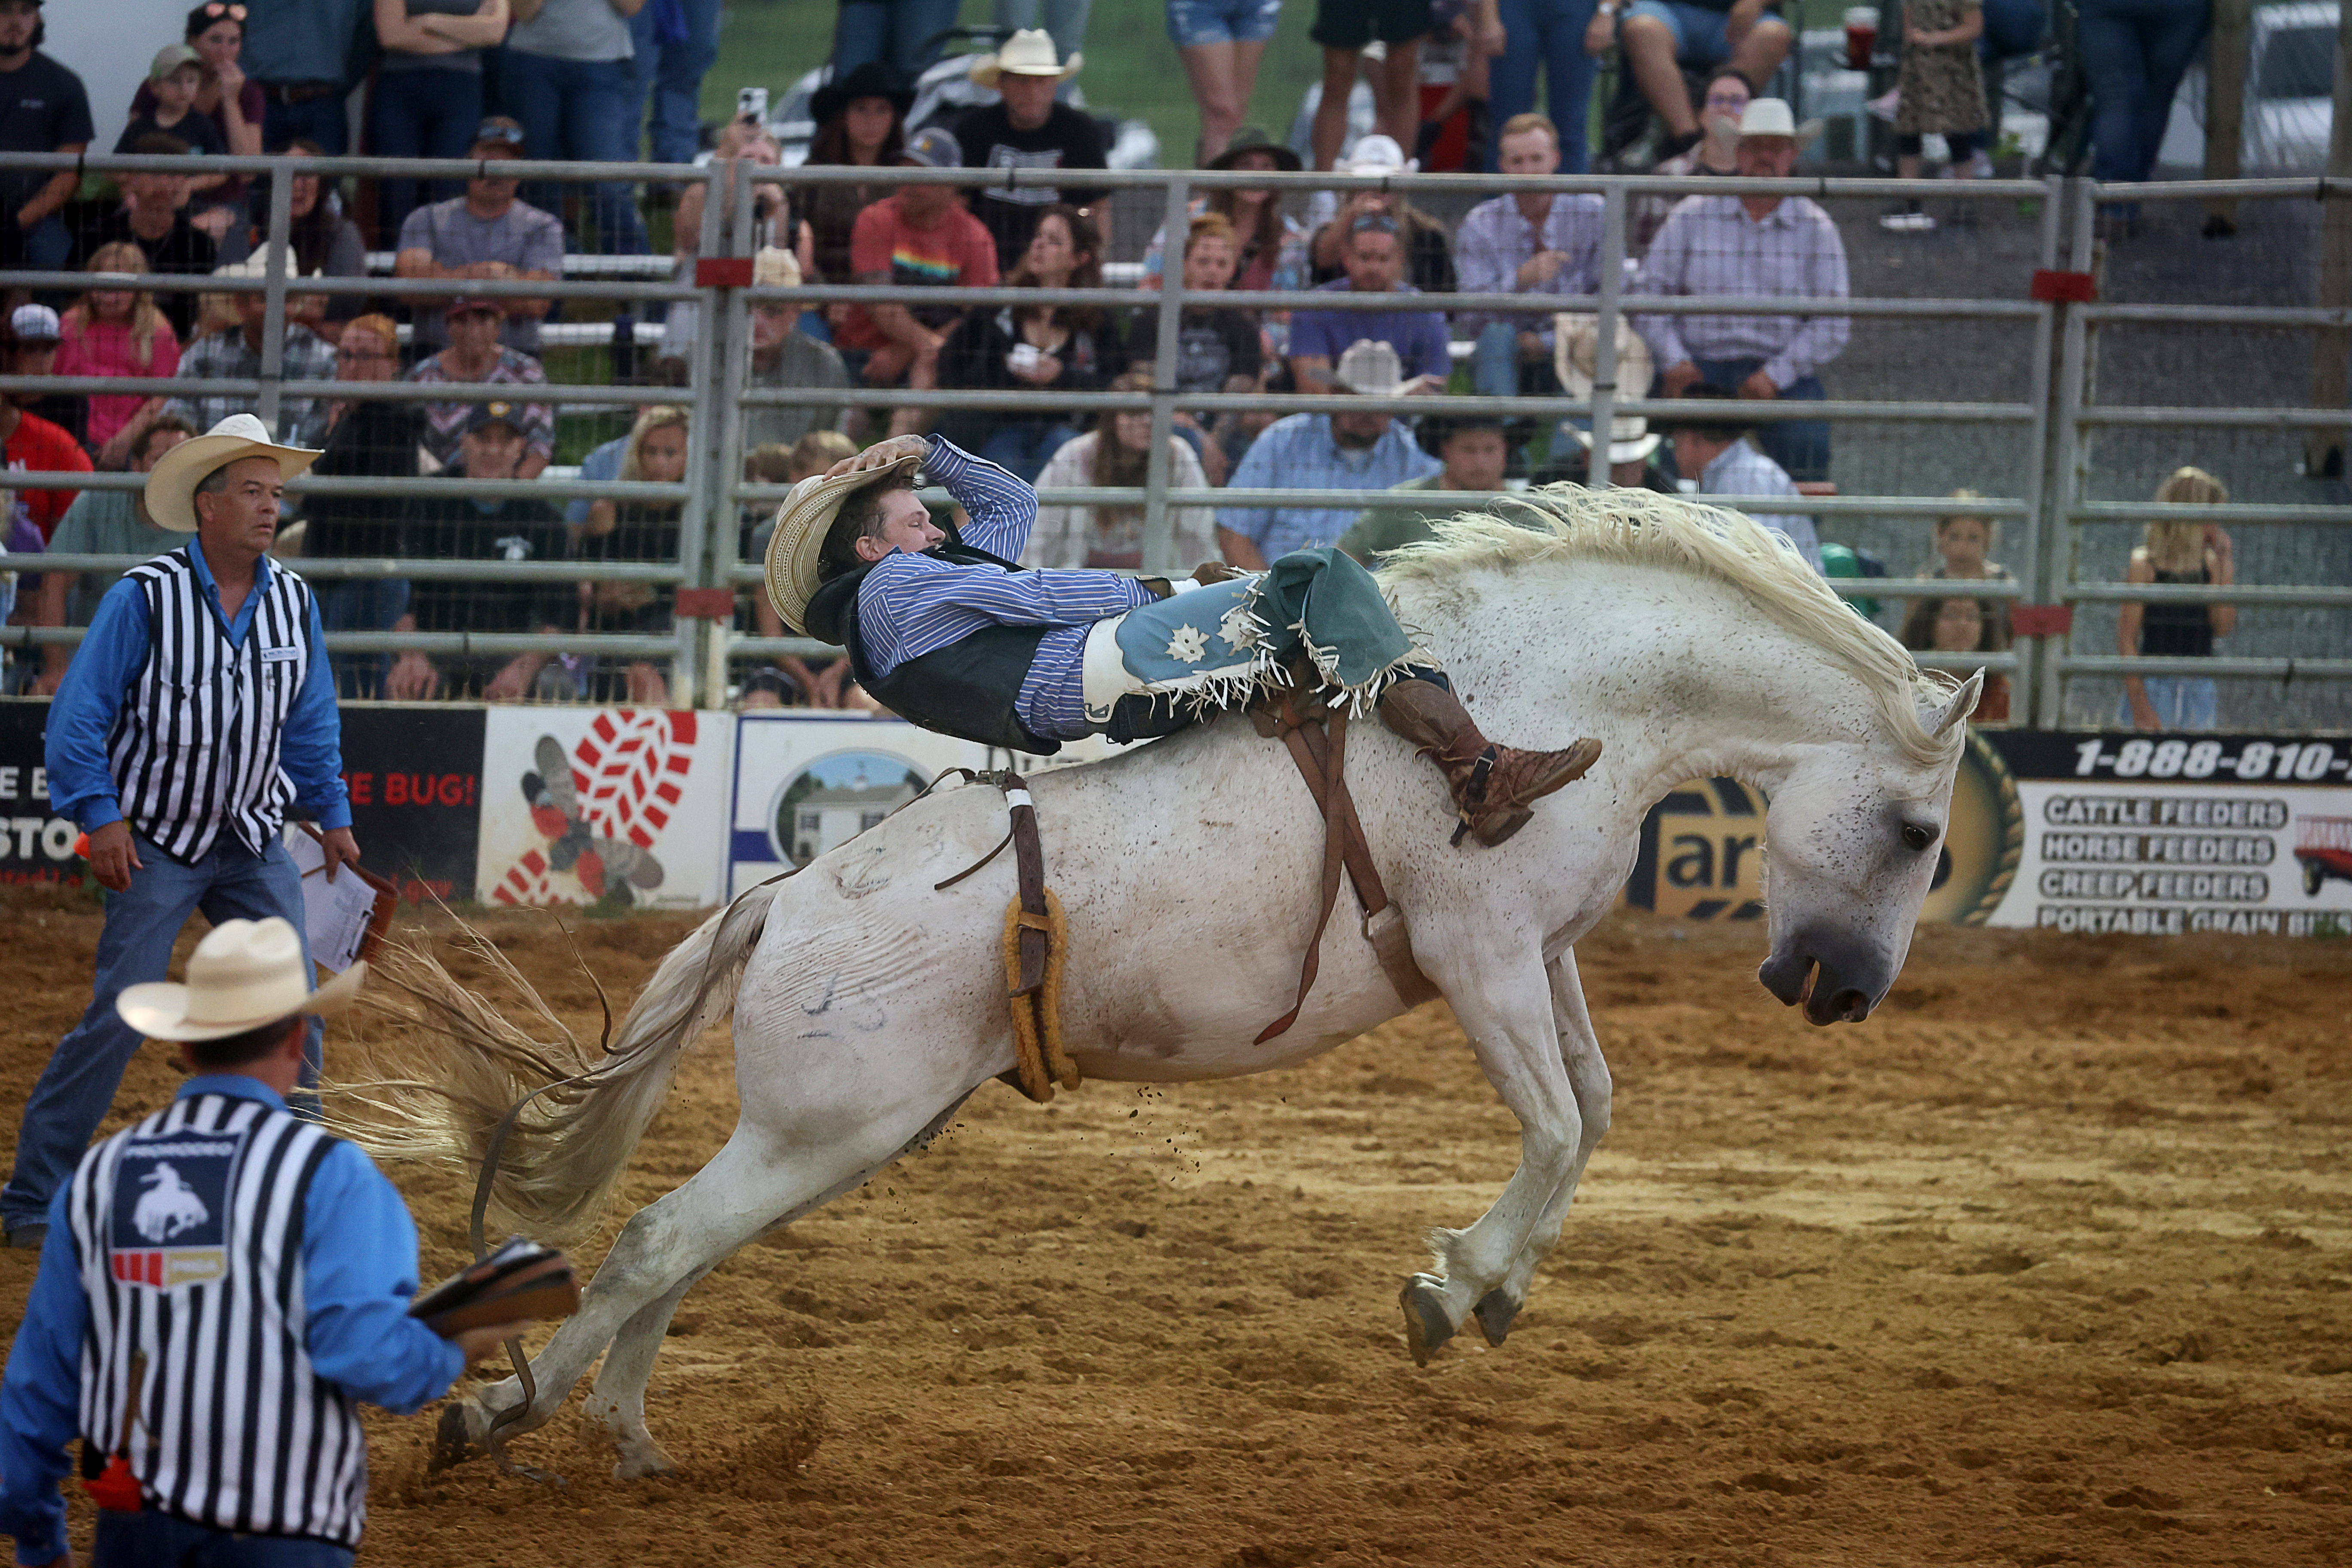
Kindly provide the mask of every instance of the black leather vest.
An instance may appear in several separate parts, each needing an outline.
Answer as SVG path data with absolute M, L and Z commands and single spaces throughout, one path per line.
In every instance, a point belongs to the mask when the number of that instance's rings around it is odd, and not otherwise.
M 803 619 L 809 634 L 846 647 L 858 682 L 883 706 L 921 727 L 985 745 L 1042 755 L 1057 753 L 1061 743 L 1029 732 L 1014 709 L 1020 689 L 1049 626 L 992 626 L 936 650 L 902 662 L 885 676 L 874 675 L 858 633 L 858 590 L 872 566 L 868 564 L 825 581 L 812 597 Z M 924 553 L 957 564 L 993 564 L 1013 572 L 1023 568 L 953 538 Z

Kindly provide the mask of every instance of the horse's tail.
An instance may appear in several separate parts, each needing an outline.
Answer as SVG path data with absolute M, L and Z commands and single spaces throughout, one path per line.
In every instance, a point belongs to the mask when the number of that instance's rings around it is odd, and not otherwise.
M 591 1228 L 667 1092 L 683 1050 L 731 1007 L 747 961 L 764 928 L 773 895 L 744 897 L 708 921 L 665 958 L 601 1052 L 578 1043 L 519 971 L 481 933 L 460 922 L 458 943 L 515 988 L 546 1042 L 502 1015 L 421 947 L 391 949 L 379 969 L 384 989 L 373 1006 L 397 1022 L 373 1047 L 374 1079 L 336 1086 L 329 1100 L 340 1130 L 381 1157 L 447 1159 L 476 1170 L 499 1142 L 492 1203 L 515 1226 L 543 1241 L 569 1245 Z

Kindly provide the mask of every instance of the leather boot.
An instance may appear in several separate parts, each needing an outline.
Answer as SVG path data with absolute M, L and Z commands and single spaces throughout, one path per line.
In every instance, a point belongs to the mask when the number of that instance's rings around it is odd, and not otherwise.
M 1454 838 L 1457 843 L 1465 831 L 1491 847 L 1507 840 L 1530 819 L 1529 803 L 1582 776 L 1601 753 L 1601 742 L 1583 737 L 1563 751 L 1529 752 L 1489 742 L 1451 691 L 1425 679 L 1394 680 L 1381 694 L 1377 707 L 1384 725 L 1435 761 L 1445 777 L 1462 823 Z

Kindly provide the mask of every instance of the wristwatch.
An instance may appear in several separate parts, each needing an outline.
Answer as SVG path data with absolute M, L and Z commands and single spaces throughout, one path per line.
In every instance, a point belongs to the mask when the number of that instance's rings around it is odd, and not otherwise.
M 1598 15 L 1605 18 L 1612 18 L 1617 14 L 1618 6 L 1614 0 L 1601 0 L 1596 8 Z

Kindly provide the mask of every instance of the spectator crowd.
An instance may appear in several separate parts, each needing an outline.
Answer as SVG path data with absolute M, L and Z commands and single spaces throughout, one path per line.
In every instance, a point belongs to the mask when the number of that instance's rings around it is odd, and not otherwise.
M 772 130 L 751 110 L 716 129 L 719 179 L 553 184 L 511 178 L 501 165 L 529 158 L 688 163 L 701 150 L 700 74 L 715 53 L 718 0 L 308 0 L 303 7 L 206 2 L 163 44 L 130 103 L 96 115 L 73 69 L 43 52 L 40 0 L 0 0 L 0 153 L 101 148 L 160 159 L 288 152 L 465 158 L 471 176 L 449 183 L 320 175 L 292 181 L 282 271 L 290 279 L 279 321 L 258 285 L 270 269 L 268 182 L 192 164 L 88 179 L 0 170 L 11 213 L 0 222 L 0 266 L 86 275 L 82 288 L 18 288 L 0 318 L 0 360 L 10 373 L 192 383 L 255 381 L 275 369 L 277 435 L 322 449 L 321 477 L 456 479 L 446 496 L 317 497 L 280 546 L 319 557 L 581 563 L 580 581 L 336 579 L 320 586 L 330 629 L 658 634 L 670 628 L 672 590 L 598 578 L 594 563 L 676 562 L 680 503 L 571 501 L 520 493 L 560 462 L 584 479 L 679 483 L 696 437 L 684 395 L 696 363 L 712 363 L 693 304 L 637 323 L 625 306 L 611 330 L 614 377 L 646 388 L 631 426 L 583 452 L 587 416 L 537 393 L 565 300 L 530 292 L 564 277 L 567 255 L 645 255 L 664 226 L 680 278 L 691 278 L 709 215 L 730 234 L 748 220 L 764 293 L 750 314 L 747 384 L 799 395 L 741 410 L 747 478 L 782 482 L 819 471 L 865 441 L 933 430 L 1045 488 L 1139 485 L 1152 458 L 1150 417 L 1076 407 L 930 406 L 926 394 L 1143 392 L 1155 384 L 1157 330 L 1148 291 L 1179 276 L 1186 295 L 1173 363 L 1179 392 L 1589 397 L 1601 378 L 1591 301 L 1601 288 L 1603 204 L 1597 195 L 1517 192 L 1484 200 L 1452 226 L 1386 191 L 1219 187 L 1150 238 L 1135 306 L 1070 303 L 1055 291 L 1103 289 L 1113 244 L 1110 127 L 1070 100 L 1083 68 L 1084 4 L 1046 5 L 1044 26 L 1013 26 L 962 71 L 968 106 L 910 124 L 952 0 L 845 0 L 831 77 L 811 101 L 806 164 L 866 172 L 843 183 L 794 183 Z M 1794 496 L 1831 489 L 1827 423 L 1753 412 L 1769 403 L 1820 401 L 1850 334 L 1845 243 L 1827 212 L 1805 197 L 1696 195 L 1634 203 L 1625 292 L 1754 300 L 1755 312 L 1640 315 L 1612 344 L 1616 393 L 1691 405 L 1673 422 L 1590 422 L 1381 413 L 1179 415 L 1167 457 L 1171 483 L 1186 489 L 1500 490 L 1510 484 L 1606 481 L 1701 494 Z M 1769 88 L 1792 41 L 1776 6 L 1758 0 L 1318 0 L 1313 35 L 1326 65 L 1304 156 L 1243 121 L 1282 0 L 1167 0 L 1167 27 L 1201 108 L 1200 166 L 1227 173 L 1584 172 L 1596 56 L 1620 50 L 1662 173 L 1786 176 L 1811 132 Z M 142 471 L 253 396 L 195 384 L 181 394 L 0 395 L 0 449 L 11 469 Z M 666 700 L 665 664 L 563 654 L 481 658 L 337 655 L 346 696 Z M 1943 134 L 1958 174 L 1979 172 L 1984 16 L 1970 0 L 1916 0 L 1903 46 L 1901 152 L 1916 175 L 1922 134 Z M 1271 504 L 1173 509 L 1180 551 L 1255 568 L 1297 547 L 1338 543 L 1368 559 L 1427 533 L 1412 510 Z M 14 499 L 10 552 L 136 553 L 169 547 L 132 491 L 25 489 Z M 1030 547 L 1031 565 L 1139 566 L 1141 510 L 1119 506 L 1046 506 Z M 1948 598 L 1908 607 L 1906 639 L 1925 649 L 2007 646 L 2005 600 Z M 778 296 L 808 283 L 1040 291 L 1035 305 L 800 302 Z M 782 659 L 744 682 L 743 700 L 838 705 L 859 700 L 837 667 Z M 101 574 L 26 576 L 15 620 L 76 626 L 109 580 Z M 1958 514 L 1937 531 L 1940 576 L 2004 574 L 1988 560 L 1993 525 Z M 58 644 L 15 663 L 9 689 L 53 690 L 71 657 Z M 1376 308 L 1272 310 L 1251 297 L 1269 290 L 1382 296 Z M 1816 570 L 1853 569 L 1801 514 L 1772 516 Z M 398 279 L 439 280 L 436 297 L 371 297 L 369 250 L 388 252 Z M 1003 169 L 1048 174 L 967 187 L 922 183 L 902 170 Z M 1524 310 L 1444 311 L 1418 298 L 1454 291 L 1528 297 Z M 302 382 L 404 382 L 415 396 L 304 395 Z M 2148 554 L 2154 581 L 2192 580 L 2181 547 Z M 1346 106 L 1364 83 L 1373 128 L 1349 138 Z M 2226 541 L 2207 542 L 2206 581 L 2229 581 Z M 1897 232 L 1928 226 L 1915 202 L 1887 215 Z M 228 287 L 140 287 L 138 278 L 218 279 Z M 1013 24 L 1036 20 L 1034 1 L 1002 0 Z M 2136 689 L 2130 717 L 2151 722 L 2159 704 Z

